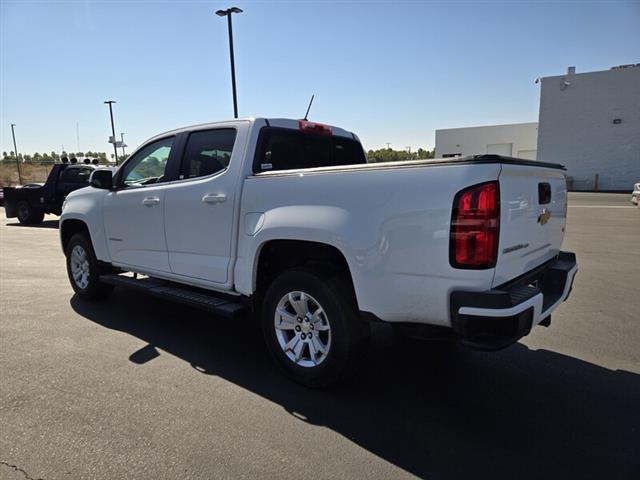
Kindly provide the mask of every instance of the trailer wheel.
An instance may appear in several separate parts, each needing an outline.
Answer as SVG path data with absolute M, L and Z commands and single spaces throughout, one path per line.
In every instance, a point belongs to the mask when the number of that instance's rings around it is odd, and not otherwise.
M 38 224 L 42 222 L 44 218 L 44 214 L 42 211 L 35 209 L 26 201 L 20 201 L 17 206 L 17 215 L 18 219 L 21 224 Z

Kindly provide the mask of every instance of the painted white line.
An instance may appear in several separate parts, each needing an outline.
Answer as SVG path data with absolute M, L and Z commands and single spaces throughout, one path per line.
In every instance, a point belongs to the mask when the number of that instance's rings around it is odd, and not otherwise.
M 573 205 L 569 204 L 568 207 L 589 208 L 607 208 L 628 209 L 638 209 L 638 207 L 632 206 L 618 206 L 598 205 Z

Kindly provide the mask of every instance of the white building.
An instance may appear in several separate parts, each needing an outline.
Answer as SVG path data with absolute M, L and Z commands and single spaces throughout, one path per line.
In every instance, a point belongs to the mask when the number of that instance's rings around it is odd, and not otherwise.
M 435 158 L 484 154 L 497 154 L 535 160 L 536 156 L 538 129 L 538 122 L 527 123 L 444 129 L 436 130 Z
M 611 70 L 576 74 L 574 66 L 564 75 L 541 78 L 539 122 L 437 130 L 435 152 L 437 158 L 492 153 L 564 164 L 567 168 L 570 188 L 574 190 L 611 190 L 630 191 L 634 183 L 640 181 L 640 64 L 612 68 Z
M 576 74 L 574 68 L 570 67 L 567 74 L 542 78 L 538 138 L 538 160 L 566 164 L 573 190 L 620 190 L 631 191 L 634 183 L 640 181 L 640 64 L 603 71 Z

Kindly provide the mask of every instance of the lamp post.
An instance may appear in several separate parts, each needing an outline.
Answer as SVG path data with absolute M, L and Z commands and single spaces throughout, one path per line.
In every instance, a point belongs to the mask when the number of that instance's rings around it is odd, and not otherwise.
M 232 13 L 242 13 L 241 8 L 233 7 L 225 10 L 219 10 L 215 12 L 218 16 L 222 17 L 227 16 L 228 28 L 229 41 L 230 57 L 231 71 L 232 83 L 233 101 L 234 111 L 234 118 L 238 118 L 237 97 L 236 86 L 234 53 L 233 44 L 232 21 Z
M 118 157 L 116 143 L 115 131 L 113 115 L 112 108 L 112 104 L 117 102 L 112 100 L 107 100 L 109 101 L 104 101 L 104 103 L 109 105 L 110 119 L 111 120 L 112 136 L 115 159 L 116 167 L 118 164 Z
M 125 133 L 121 132 L 121 141 L 122 155 L 124 158 L 125 154 L 125 149 L 124 138 L 123 138 Z
M 15 128 L 16 124 L 11 124 L 13 142 L 14 146 L 14 152 L 16 159 L 16 163 L 18 174 L 19 179 L 19 183 L 22 184 L 22 180 L 20 167 L 19 163 L 17 147 L 16 144 L 14 126 Z

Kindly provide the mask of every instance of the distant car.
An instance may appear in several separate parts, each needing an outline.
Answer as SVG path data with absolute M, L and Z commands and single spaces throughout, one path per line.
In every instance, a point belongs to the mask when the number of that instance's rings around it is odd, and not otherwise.
M 639 182 L 634 185 L 634 188 L 632 193 L 631 202 L 636 205 L 640 205 L 640 182 Z

